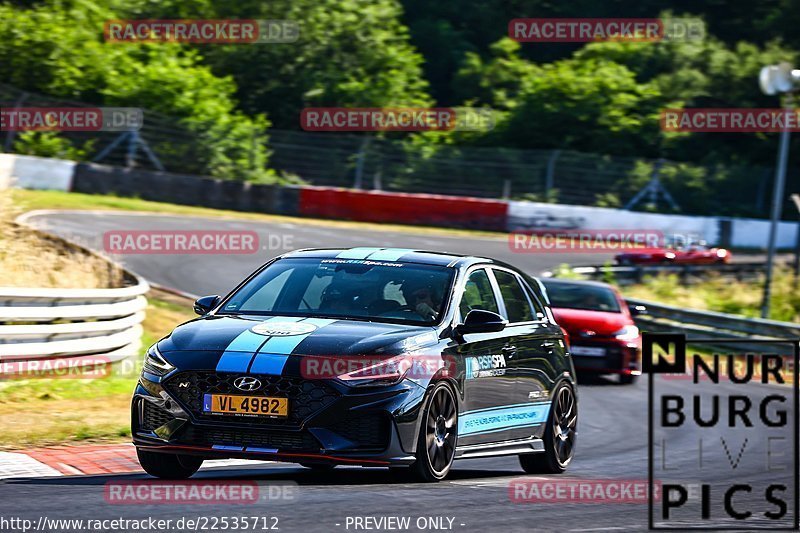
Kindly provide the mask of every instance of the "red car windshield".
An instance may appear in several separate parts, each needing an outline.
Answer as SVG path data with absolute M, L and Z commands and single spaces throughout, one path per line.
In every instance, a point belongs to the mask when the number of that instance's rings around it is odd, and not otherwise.
M 563 308 L 620 313 L 621 309 L 615 294 L 612 290 L 599 286 L 558 282 L 548 282 L 544 282 L 552 308 Z

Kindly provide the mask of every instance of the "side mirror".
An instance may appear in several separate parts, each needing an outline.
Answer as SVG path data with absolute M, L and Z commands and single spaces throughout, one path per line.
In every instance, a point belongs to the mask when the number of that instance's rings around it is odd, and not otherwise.
M 647 315 L 648 313 L 646 306 L 642 305 L 637 305 L 629 307 L 631 316 L 636 316 Z
M 506 326 L 508 322 L 498 314 L 490 311 L 475 309 L 468 313 L 463 323 L 456 326 L 455 331 L 460 335 L 474 333 L 486 333 L 502 331 Z
M 220 297 L 217 295 L 211 295 L 202 297 L 196 300 L 193 307 L 195 313 L 199 315 L 204 315 L 213 309 L 220 301 Z

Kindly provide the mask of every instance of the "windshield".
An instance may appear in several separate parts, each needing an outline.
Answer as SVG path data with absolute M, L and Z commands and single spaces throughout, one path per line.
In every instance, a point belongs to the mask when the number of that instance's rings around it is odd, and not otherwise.
M 563 308 L 620 313 L 620 307 L 615 294 L 612 290 L 604 287 L 589 285 L 544 282 L 552 308 Z
M 330 259 L 290 258 L 276 261 L 250 280 L 224 303 L 219 314 L 233 314 L 303 316 L 381 321 L 419 325 L 434 325 L 440 321 L 454 273 L 452 268 L 415 264 L 346 259 Z

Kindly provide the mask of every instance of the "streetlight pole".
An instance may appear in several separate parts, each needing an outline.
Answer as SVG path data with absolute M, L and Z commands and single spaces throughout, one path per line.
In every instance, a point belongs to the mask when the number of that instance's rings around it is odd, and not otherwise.
M 798 219 L 794 263 L 794 284 L 796 288 L 800 277 L 800 219 Z M 800 194 L 792 194 L 791 198 L 795 205 L 797 209 L 799 216 L 800 214 Z
M 788 124 L 784 122 L 784 128 L 780 136 L 779 151 L 775 176 L 771 212 L 771 220 L 768 239 L 768 249 L 766 267 L 766 272 L 761 311 L 761 318 L 769 318 L 771 295 L 771 288 L 778 227 L 780 222 L 785 185 L 786 170 L 788 158 L 790 132 Z M 789 96 L 785 97 L 787 116 L 792 104 L 793 99 Z
M 761 318 L 769 318 L 774 259 L 776 248 L 778 225 L 780 221 L 784 194 L 786 170 L 788 159 L 790 132 L 789 121 L 785 120 L 781 135 L 774 184 L 771 211 L 771 220 L 768 238 L 766 271 L 761 310 Z M 793 70 L 786 62 L 776 66 L 769 66 L 762 69 L 759 80 L 762 91 L 766 94 L 786 93 L 784 100 L 784 108 L 788 119 L 790 114 L 793 110 L 793 99 L 790 94 L 796 86 L 800 86 L 800 70 Z

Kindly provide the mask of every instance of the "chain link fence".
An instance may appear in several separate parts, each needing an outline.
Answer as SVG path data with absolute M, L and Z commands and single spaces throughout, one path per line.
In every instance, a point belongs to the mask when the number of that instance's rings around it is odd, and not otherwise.
M 706 166 L 668 161 L 606 156 L 562 150 L 526 150 L 460 145 L 421 144 L 402 139 L 389 139 L 376 134 L 318 133 L 270 129 L 268 133 L 269 167 L 276 171 L 276 181 L 281 182 L 405 192 L 450 194 L 686 213 L 749 216 L 766 216 L 773 176 L 770 168 L 737 166 Z M 57 135 L 64 143 L 35 141 L 27 132 L 5 131 L 0 141 L 4 151 L 99 162 L 116 166 L 158 169 L 185 174 L 214 175 L 207 163 L 206 145 L 197 141 L 200 134 L 182 126 L 177 119 L 144 109 L 144 125 L 137 134 L 122 138 L 118 132 L 62 132 Z M 0 83 L 0 104 L 3 108 L 24 107 L 93 107 L 83 102 L 74 102 L 28 93 Z M 790 185 L 800 179 L 796 168 L 789 180 Z

